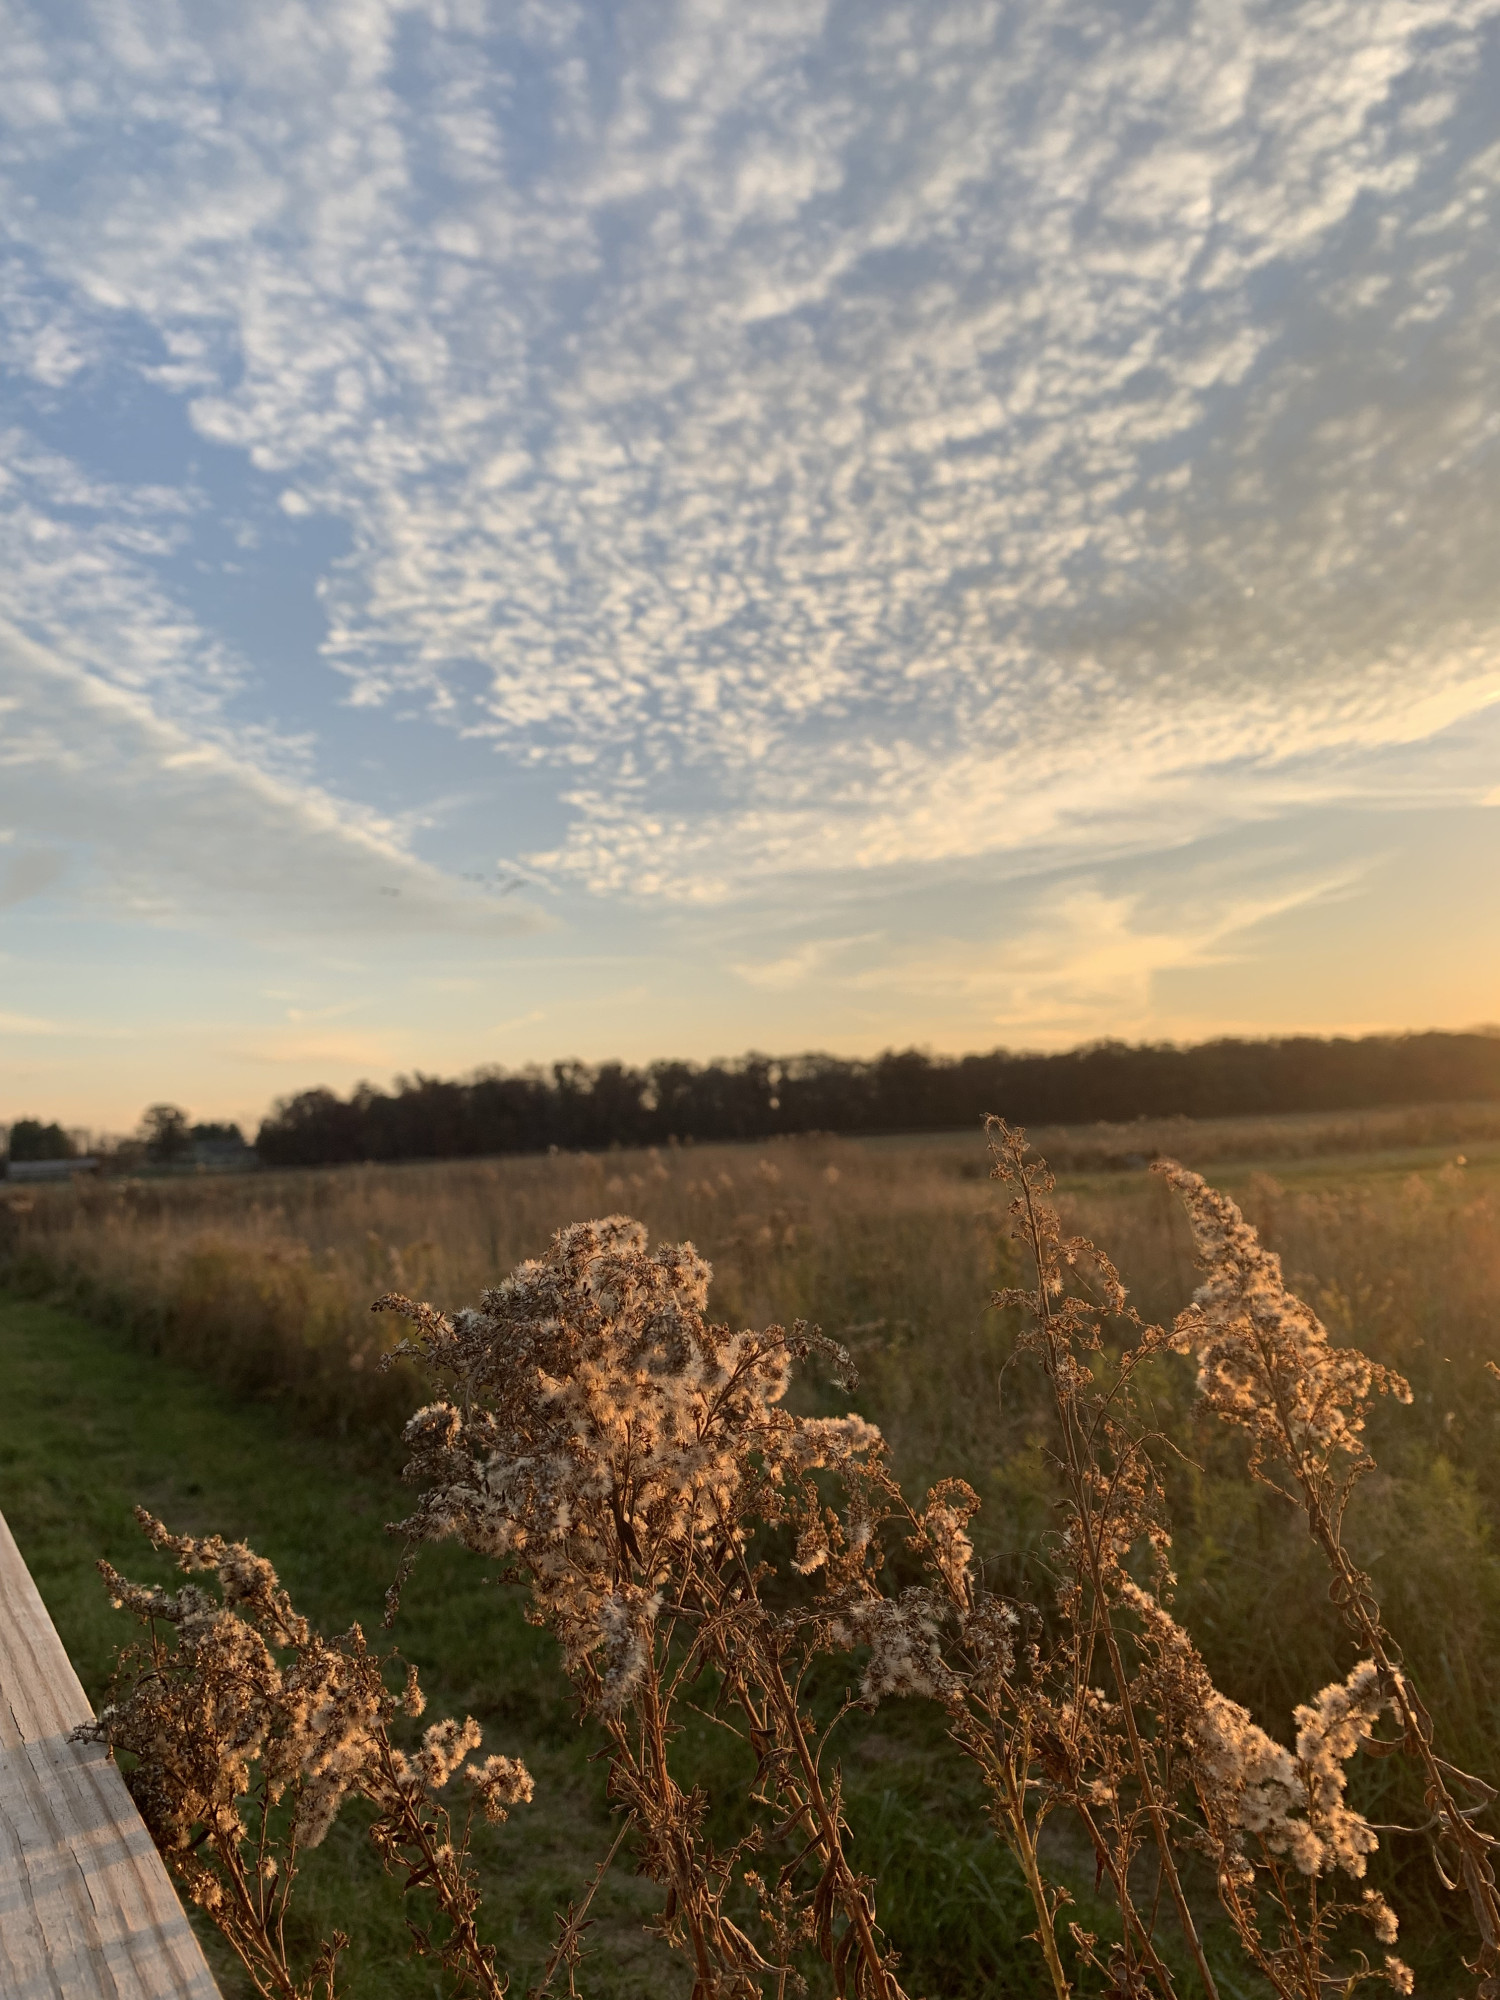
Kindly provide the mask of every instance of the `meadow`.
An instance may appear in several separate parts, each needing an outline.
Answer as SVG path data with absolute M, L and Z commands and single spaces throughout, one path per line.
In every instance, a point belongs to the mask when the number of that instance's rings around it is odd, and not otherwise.
M 578 1218 L 624 1210 L 664 1241 L 691 1239 L 713 1264 L 712 1312 L 736 1326 L 812 1320 L 851 1349 L 861 1378 L 852 1398 L 814 1378 L 792 1392 L 807 1413 L 855 1408 L 881 1426 L 906 1489 L 961 1476 L 982 1502 L 969 1528 L 987 1582 L 1022 1597 L 1046 1589 L 1061 1499 L 1041 1369 L 1016 1353 L 1015 1317 L 987 1309 L 993 1290 L 1023 1281 L 979 1134 L 884 1142 L 809 1138 L 766 1144 L 0 1190 L 0 1500 L 95 1698 L 105 1680 L 112 1617 L 87 1568 L 96 1553 L 139 1573 L 127 1503 L 141 1498 L 175 1525 L 249 1536 L 329 1627 L 356 1614 L 372 1626 L 396 1556 L 378 1529 L 400 1509 L 398 1427 L 421 1397 L 411 1366 L 377 1367 L 397 1328 L 368 1305 L 389 1290 L 457 1307 Z M 1109 1248 L 1141 1313 L 1166 1322 L 1191 1296 L 1197 1277 L 1183 1212 L 1145 1162 L 1169 1151 L 1232 1193 L 1330 1331 L 1411 1381 L 1411 1406 L 1377 1405 L 1369 1434 L 1377 1465 L 1352 1502 L 1346 1540 L 1370 1575 L 1456 1763 L 1493 1777 L 1500 1625 L 1496 1437 L 1500 1415 L 1500 1122 L 1495 1106 L 1454 1106 L 1332 1117 L 1057 1129 L 1032 1135 L 1058 1171 L 1063 1222 Z M 491 1930 L 522 1986 L 546 1958 L 553 1910 L 585 1887 L 584 1850 L 609 1844 L 595 1723 L 579 1732 L 548 1636 L 525 1625 L 513 1597 L 479 1587 L 480 1564 L 448 1547 L 424 1552 L 396 1635 L 440 1695 L 473 1711 L 502 1750 L 520 1747 L 538 1778 L 538 1800 L 480 1843 Z M 1293 1707 L 1350 1665 L 1318 1554 L 1283 1502 L 1245 1477 L 1243 1448 L 1194 1410 L 1192 1367 L 1170 1356 L 1152 1378 L 1148 1421 L 1165 1442 L 1178 1619 L 1194 1636 L 1217 1684 L 1283 1736 Z M 934 1996 L 1047 1991 L 1026 1934 L 1034 1924 L 1013 1858 L 987 1832 L 979 1787 L 936 1767 L 938 1731 L 922 1703 L 852 1718 L 843 1759 L 860 1864 L 881 1880 L 881 1920 L 903 1948 L 906 1988 Z M 341 1825 L 308 1874 L 308 1926 L 353 1894 L 368 1942 L 351 1962 L 352 1993 L 435 1992 L 430 1965 L 398 1963 L 400 1932 L 354 1827 Z M 584 1989 L 603 1999 L 679 1991 L 681 1968 L 640 1934 L 657 1892 L 621 1863 L 608 1873 Z M 1402 1947 L 1422 1990 L 1459 1991 L 1457 1930 L 1419 1838 L 1393 1835 L 1371 1874 L 1403 1914 Z M 1412 1809 L 1391 1762 L 1359 1759 L 1350 1793 L 1376 1818 Z M 1094 1863 L 1057 1829 L 1048 1865 L 1100 1925 Z M 712 1730 L 692 1724 L 680 1751 L 713 1796 L 732 1784 Z M 1223 1994 L 1267 1990 L 1239 1971 L 1207 1911 L 1203 1929 Z

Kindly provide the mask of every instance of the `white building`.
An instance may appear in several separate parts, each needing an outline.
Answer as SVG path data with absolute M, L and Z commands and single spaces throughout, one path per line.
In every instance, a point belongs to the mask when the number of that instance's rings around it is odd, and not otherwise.
M 62 1159 L 9 1161 L 6 1167 L 6 1178 L 14 1182 L 68 1181 L 77 1174 L 98 1172 L 100 1162 L 94 1157 L 77 1157 Z

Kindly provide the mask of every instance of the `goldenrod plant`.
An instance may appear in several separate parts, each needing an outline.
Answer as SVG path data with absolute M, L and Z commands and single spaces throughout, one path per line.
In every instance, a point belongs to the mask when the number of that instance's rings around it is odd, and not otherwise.
M 220 1929 L 264 2000 L 333 2000 L 346 1934 L 335 1930 L 300 1967 L 287 1943 L 287 1918 L 302 1854 L 321 1844 L 345 1800 L 356 1795 L 374 1806 L 370 1835 L 389 1869 L 436 1904 L 437 1929 L 412 1924 L 414 1941 L 488 2000 L 500 2000 L 506 1985 L 475 1923 L 480 1899 L 467 1852 L 473 1810 L 497 1820 L 533 1795 L 525 1765 L 501 1755 L 470 1762 L 482 1739 L 473 1719 L 434 1722 L 408 1752 L 392 1740 L 395 1717 L 419 1718 L 426 1704 L 413 1668 L 398 1691 L 387 1685 L 389 1661 L 371 1652 L 358 1625 L 329 1641 L 296 1612 L 270 1563 L 239 1542 L 174 1534 L 140 1508 L 139 1523 L 154 1547 L 169 1552 L 188 1577 L 217 1576 L 219 1595 L 191 1580 L 174 1591 L 131 1583 L 105 1562 L 99 1565 L 113 1601 L 146 1627 L 145 1643 L 121 1651 L 112 1700 L 77 1735 L 105 1742 L 128 1760 L 126 1782 L 165 1864 L 186 1894 Z M 457 1775 L 469 1796 L 459 1831 L 439 1795 Z
M 1212 2000 L 1254 1989 L 1292 2000 L 1414 1990 L 1387 1875 L 1369 1875 L 1389 1831 L 1425 1838 L 1454 1911 L 1468 1910 L 1474 2000 L 1496 2000 L 1500 1912 L 1483 1815 L 1495 1794 L 1452 1762 L 1344 1530 L 1351 1494 L 1373 1466 L 1366 1425 L 1374 1400 L 1411 1401 L 1403 1376 L 1330 1337 L 1234 1204 L 1170 1159 L 1158 1169 L 1190 1220 L 1203 1282 L 1169 1325 L 1144 1318 L 1105 1252 L 1064 1225 L 1050 1171 L 1019 1130 L 991 1121 L 994 1172 L 1010 1199 L 992 1306 L 1012 1333 L 1006 1372 L 1031 1374 L 1054 1512 L 1021 1568 L 984 1555 L 980 1494 L 951 1474 L 909 1500 L 881 1430 L 862 1413 L 808 1414 L 805 1406 L 856 1384 L 847 1352 L 800 1321 L 751 1331 L 710 1314 L 710 1266 L 689 1243 L 651 1245 L 644 1225 L 619 1213 L 559 1230 L 548 1250 L 452 1314 L 389 1292 L 376 1305 L 405 1323 L 387 1363 L 429 1390 L 404 1431 L 415 1502 L 388 1616 L 424 1543 L 454 1539 L 524 1597 L 603 1748 L 616 1831 L 594 1886 L 622 1846 L 660 1889 L 659 1937 L 684 1961 L 694 2000 L 750 2000 L 812 1989 L 855 2000 L 909 2000 L 900 1939 L 882 1923 L 880 1884 L 861 1867 L 860 1805 L 842 1769 L 850 1734 L 896 1703 L 917 1705 L 940 1726 L 929 1784 L 978 1786 L 1031 1899 L 1035 1970 L 1018 1971 L 1017 1991 Z M 135 1762 L 129 1780 L 169 1865 L 274 2000 L 333 2000 L 339 1976 L 337 1936 L 294 1970 L 283 1943 L 296 1862 L 352 1792 L 370 1802 L 379 1851 L 437 1906 L 436 1936 L 418 1932 L 456 1981 L 496 1999 L 506 1974 L 486 1943 L 468 1842 L 438 1798 L 456 1776 L 491 1816 L 531 1796 L 525 1767 L 505 1756 L 478 1763 L 474 1724 L 440 1723 L 405 1750 L 394 1739 L 421 1703 L 413 1675 L 397 1693 L 357 1629 L 324 1642 L 293 1612 L 268 1565 L 240 1545 L 176 1536 L 143 1516 L 151 1540 L 222 1590 L 109 1587 L 152 1631 L 95 1728 Z M 1171 1493 L 1192 1472 L 1183 1431 L 1158 1420 L 1193 1395 L 1203 1437 L 1216 1425 L 1244 1439 L 1242 1478 L 1293 1505 L 1329 1571 L 1347 1647 L 1336 1676 L 1260 1716 L 1219 1686 L 1180 1606 Z M 1358 1755 L 1411 1763 L 1426 1817 L 1395 1830 L 1361 1809 L 1350 1775 Z M 705 1724 L 734 1740 L 735 1795 L 709 1798 L 684 1749 Z M 577 1995 L 589 1898 L 567 1914 L 537 1993 L 563 1974 Z M 798 1369 L 822 1380 L 789 1395 Z

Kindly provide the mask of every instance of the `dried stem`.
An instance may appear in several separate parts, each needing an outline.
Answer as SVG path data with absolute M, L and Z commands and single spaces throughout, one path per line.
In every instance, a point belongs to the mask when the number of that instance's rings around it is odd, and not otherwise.
M 581 1902 L 570 1906 L 565 1914 L 559 1917 L 560 1935 L 537 1984 L 528 1990 L 527 2000 L 543 2000 L 560 1968 L 566 1965 L 569 1973 L 569 1994 L 576 2000 L 575 1972 L 582 1955 L 582 1937 L 589 1921 L 588 1912 L 633 1824 L 632 1817 L 628 1813 L 622 1817 L 612 1844 L 600 1861 Z
M 112 1702 L 80 1733 L 135 1758 L 126 1782 L 170 1871 L 226 1937 L 264 2000 L 334 2000 L 338 1960 L 350 1939 L 338 1930 L 318 1947 L 308 1970 L 298 1975 L 285 1948 L 286 1917 L 302 1851 L 320 1844 L 347 1796 L 360 1795 L 376 1807 L 370 1835 L 388 1865 L 406 1871 L 405 1890 L 432 1894 L 447 1928 L 437 1948 L 445 1966 L 473 1983 L 486 2000 L 501 2000 L 507 1986 L 474 1921 L 480 1898 L 467 1856 L 474 1803 L 492 1820 L 531 1796 L 531 1779 L 519 1762 L 502 1757 L 465 1765 L 481 1736 L 473 1721 L 432 1723 L 414 1755 L 396 1748 L 388 1727 L 398 1710 L 417 1717 L 425 1704 L 412 1669 L 399 1696 L 385 1685 L 385 1661 L 369 1653 L 359 1628 L 326 1641 L 295 1611 L 270 1565 L 241 1543 L 174 1535 L 139 1508 L 138 1519 L 153 1544 L 174 1554 L 182 1571 L 217 1573 L 221 1599 L 191 1581 L 175 1592 L 131 1584 L 104 1562 L 99 1565 L 117 1606 L 133 1611 L 150 1633 L 147 1648 L 121 1652 Z M 473 1800 L 460 1838 L 436 1795 L 461 1768 Z
M 1101 1472 L 1077 1403 L 1078 1367 L 1066 1335 L 1060 1332 L 1053 1306 L 1053 1292 L 1062 1290 L 1057 1257 L 1059 1238 L 1055 1216 L 1042 1212 L 1036 1199 L 1039 1188 L 1051 1189 L 1051 1176 L 1026 1161 L 1024 1139 L 996 1121 L 992 1128 L 998 1135 L 997 1168 L 1017 1187 L 1025 1238 L 1038 1275 L 1034 1303 L 1045 1344 L 1044 1365 L 1054 1395 L 1062 1444 L 1062 1457 L 1075 1531 L 1082 1539 L 1083 1566 L 1091 1593 L 1090 1611 L 1107 1651 L 1134 1773 L 1144 1800 L 1161 1866 L 1184 1938 L 1208 2000 L 1217 2000 L 1217 1991 L 1178 1871 L 1169 1813 L 1141 1738 L 1130 1674 L 1126 1669 L 1113 1614 L 1109 1584 L 1100 1539 L 1109 1515 L 1096 1506 Z M 1163 1969 L 1152 1968 L 1160 1984 Z

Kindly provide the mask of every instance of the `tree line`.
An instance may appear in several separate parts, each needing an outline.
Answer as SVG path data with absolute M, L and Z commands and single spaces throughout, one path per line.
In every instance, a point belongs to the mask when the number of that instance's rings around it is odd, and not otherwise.
M 1431 1033 L 1343 1038 L 1220 1039 L 1189 1047 L 1102 1041 L 1057 1055 L 996 1051 L 950 1058 L 904 1049 L 861 1061 L 820 1054 L 714 1062 L 661 1061 L 642 1066 L 565 1062 L 515 1073 L 486 1068 L 462 1080 L 399 1076 L 389 1092 L 363 1082 L 345 1098 L 320 1087 L 279 1101 L 260 1128 L 255 1149 L 266 1165 L 289 1166 L 650 1145 L 687 1141 L 744 1140 L 812 1132 L 867 1134 L 964 1129 L 992 1111 L 1026 1125 L 1070 1124 L 1180 1115 L 1196 1118 L 1295 1112 L 1358 1110 L 1392 1105 L 1500 1098 L 1500 1034 Z
M 192 1161 L 195 1151 L 207 1145 L 231 1149 L 243 1148 L 245 1143 L 238 1124 L 206 1122 L 190 1123 L 188 1114 L 173 1104 L 154 1104 L 143 1113 L 137 1132 L 129 1138 L 101 1141 L 90 1147 L 87 1134 L 30 1116 L 18 1117 L 7 1130 L 0 1125 L 0 1160 L 28 1163 L 76 1159 L 85 1151 L 96 1151 L 117 1167 L 142 1162 L 157 1166 L 175 1166 Z

